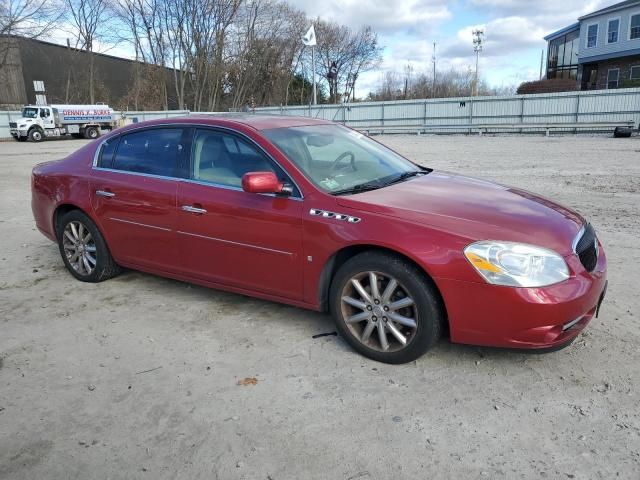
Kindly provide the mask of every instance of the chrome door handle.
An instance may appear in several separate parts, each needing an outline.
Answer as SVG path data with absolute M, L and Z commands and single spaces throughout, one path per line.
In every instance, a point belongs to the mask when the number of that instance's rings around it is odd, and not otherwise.
M 108 191 L 100 190 L 95 191 L 96 195 L 109 198 L 115 197 L 115 193 L 113 193 Z
M 181 207 L 183 211 L 196 214 L 206 214 L 208 210 L 188 205 L 185 205 Z

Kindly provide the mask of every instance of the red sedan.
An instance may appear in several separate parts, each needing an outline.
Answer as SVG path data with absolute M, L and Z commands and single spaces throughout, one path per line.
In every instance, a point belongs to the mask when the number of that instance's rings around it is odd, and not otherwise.
M 592 226 L 574 211 L 523 190 L 420 167 L 364 135 L 331 122 L 295 117 L 243 115 L 223 117 L 201 116 L 141 123 L 123 128 L 89 144 L 64 159 L 35 166 L 32 177 L 32 206 L 37 228 L 58 245 L 66 267 L 79 281 L 98 282 L 113 277 L 124 267 L 333 314 L 339 333 L 361 354 L 388 363 L 404 363 L 420 357 L 447 330 L 453 342 L 502 347 L 540 349 L 560 347 L 570 343 L 596 314 L 606 290 L 606 258 Z

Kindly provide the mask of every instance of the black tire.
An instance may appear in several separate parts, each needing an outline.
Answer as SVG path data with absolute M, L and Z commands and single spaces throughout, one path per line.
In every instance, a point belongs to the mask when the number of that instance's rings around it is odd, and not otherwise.
M 44 140 L 45 136 L 43 132 L 38 128 L 33 128 L 33 129 L 29 131 L 29 133 L 28 138 L 33 142 L 40 142 Z
M 84 282 L 97 283 L 111 278 L 120 273 L 121 269 L 114 261 L 110 253 L 106 243 L 102 235 L 92 220 L 80 210 L 72 210 L 64 215 L 58 223 L 58 229 L 57 233 L 59 248 L 64 264 L 72 275 L 77 279 Z M 86 268 L 82 271 L 80 271 L 70 263 L 73 258 L 67 255 L 65 245 L 65 230 L 70 223 L 78 224 L 82 224 L 91 235 L 95 253 L 95 265 L 92 271 L 87 273 Z
M 631 127 L 616 127 L 614 131 L 614 138 L 629 138 L 632 136 L 633 130 Z
M 380 362 L 392 364 L 408 363 L 420 357 L 432 347 L 440 337 L 445 321 L 445 316 L 439 295 L 435 287 L 425 274 L 412 264 L 398 256 L 384 252 L 370 251 L 355 255 L 341 266 L 333 278 L 330 289 L 330 309 L 340 335 L 358 352 L 367 357 Z M 381 351 L 381 348 L 373 348 L 363 343 L 353 330 L 353 322 L 350 327 L 345 320 L 342 296 L 344 290 L 351 283 L 351 279 L 367 272 L 375 272 L 390 279 L 395 279 L 405 294 L 413 300 L 412 309 L 417 327 L 411 331 L 411 336 L 405 345 L 394 351 Z M 371 320 L 363 320 L 367 326 Z M 397 328 L 399 324 L 393 324 Z
M 95 127 L 87 127 L 84 132 L 84 135 L 86 139 L 94 139 L 99 138 L 100 134 L 99 130 Z

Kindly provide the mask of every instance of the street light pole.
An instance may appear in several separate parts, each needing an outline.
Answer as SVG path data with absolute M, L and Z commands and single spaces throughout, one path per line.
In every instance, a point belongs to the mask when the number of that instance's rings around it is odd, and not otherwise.
M 478 96 L 479 69 L 479 59 L 480 53 L 483 49 L 483 44 L 484 30 L 480 29 L 476 29 L 472 31 L 473 37 L 474 51 L 476 54 L 475 80 L 474 83 L 474 96 Z
M 432 93 L 432 97 L 435 98 L 436 96 L 436 43 L 434 40 L 433 45 L 433 54 L 432 58 L 433 66 L 433 80 Z

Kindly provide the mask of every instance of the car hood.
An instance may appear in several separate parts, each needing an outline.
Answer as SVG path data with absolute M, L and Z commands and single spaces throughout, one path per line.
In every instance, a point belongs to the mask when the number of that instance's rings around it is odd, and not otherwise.
M 339 205 L 357 210 L 400 218 L 412 222 L 431 226 L 467 238 L 470 242 L 482 240 L 496 240 L 522 242 L 549 248 L 563 255 L 571 254 L 573 241 L 584 223 L 584 219 L 576 212 L 547 199 L 523 190 L 477 179 L 441 172 L 432 173 L 381 189 L 350 196 L 336 197 Z

